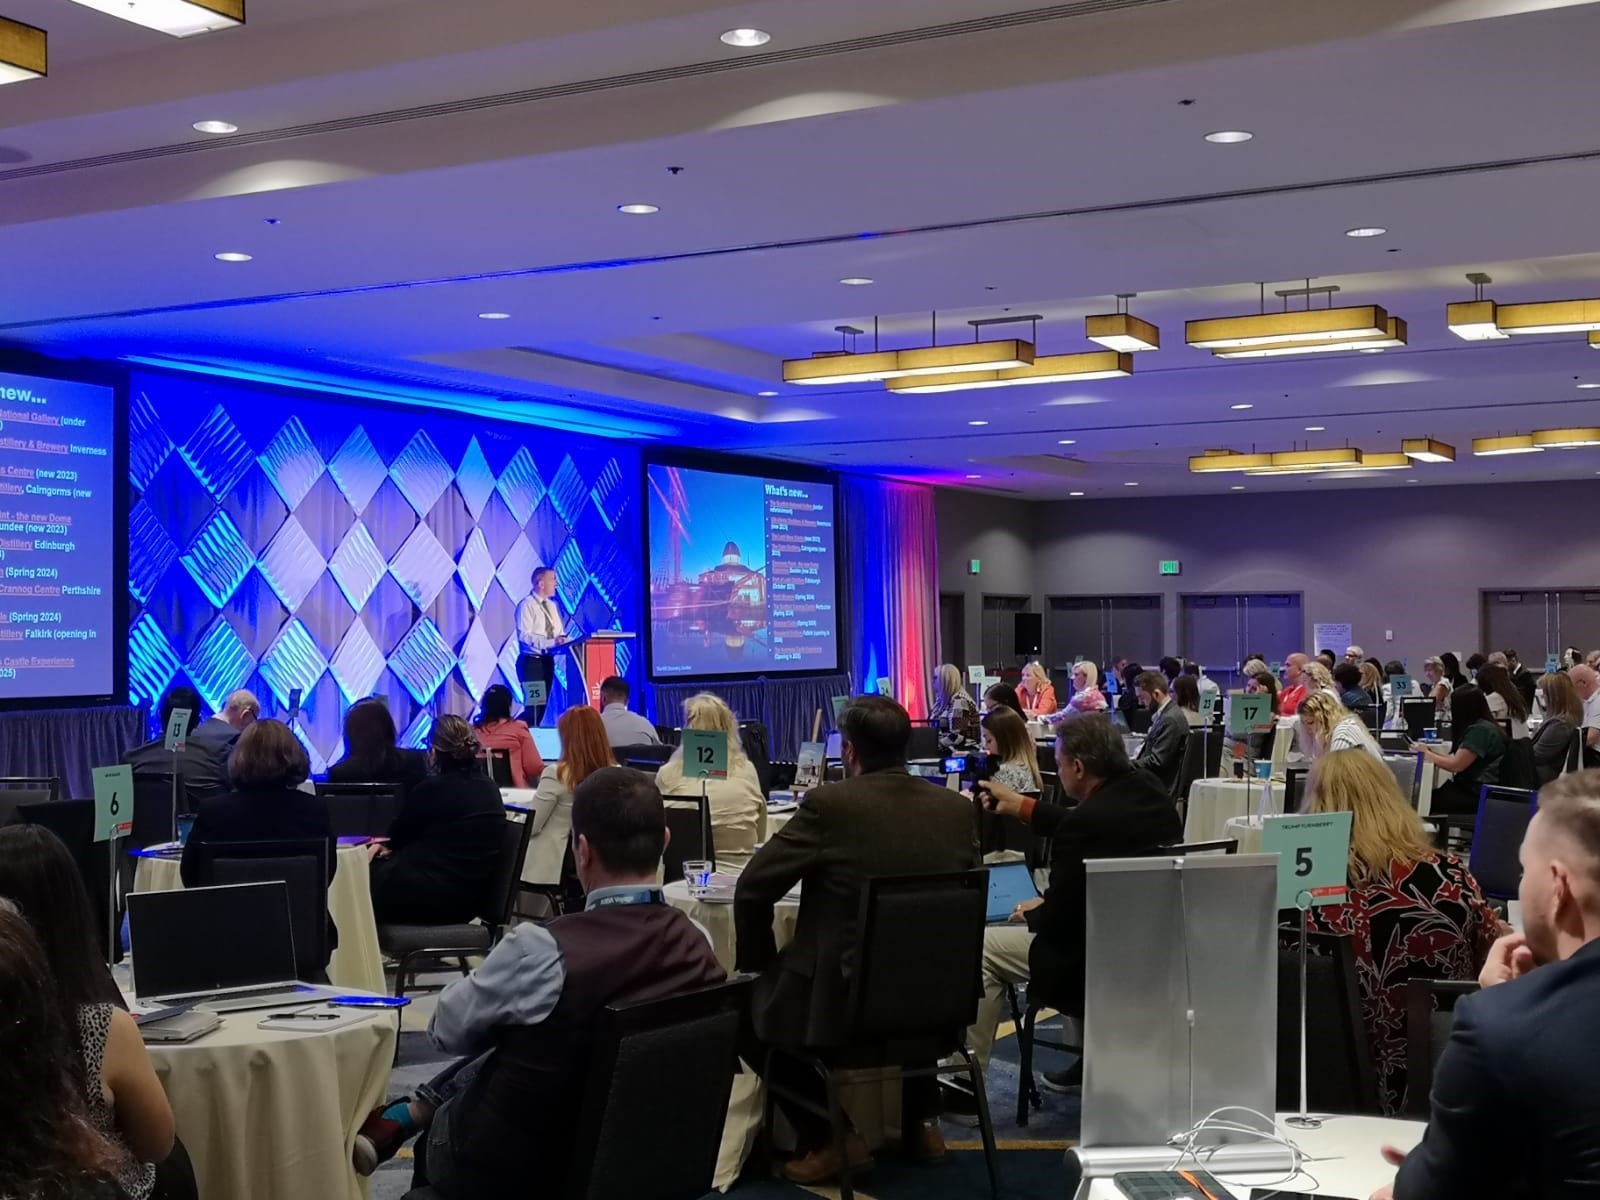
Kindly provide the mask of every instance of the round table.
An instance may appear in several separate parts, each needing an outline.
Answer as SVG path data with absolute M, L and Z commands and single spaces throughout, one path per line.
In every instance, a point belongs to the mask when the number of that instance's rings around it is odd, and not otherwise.
M 1248 780 L 1226 779 L 1201 779 L 1194 782 L 1189 791 L 1184 836 L 1187 842 L 1211 841 L 1225 837 L 1227 818 L 1257 814 L 1261 806 L 1263 788 L 1268 789 L 1267 812 L 1271 814 L 1282 813 L 1284 798 L 1284 785 L 1282 781 L 1265 781 L 1253 778 Z
M 325 1032 L 288 1032 L 256 1028 L 270 1009 L 224 1014 L 222 1027 L 189 1044 L 148 1046 L 155 1069 L 175 1113 L 177 1131 L 193 1160 L 200 1196 L 260 1200 L 365 1200 L 367 1183 L 356 1175 L 350 1162 L 353 1139 L 367 1113 L 386 1097 L 399 1023 L 398 1013 L 379 1011 L 360 1023 Z
M 337 986 L 383 994 L 387 989 L 372 904 L 369 860 L 366 846 L 339 846 L 336 858 L 336 871 L 328 892 L 329 913 L 339 934 L 339 946 L 333 951 L 328 968 L 329 981 Z M 135 877 L 134 891 L 158 891 L 182 889 L 179 857 L 156 855 L 139 857 Z
M 1235 1175 L 1213 1172 L 1234 1196 L 1248 1196 L 1253 1188 L 1268 1188 L 1293 1193 L 1312 1192 L 1324 1195 L 1364 1198 L 1393 1181 L 1395 1170 L 1382 1159 L 1381 1148 L 1388 1144 L 1408 1153 L 1421 1139 L 1426 1125 L 1421 1122 L 1362 1116 L 1327 1116 L 1320 1128 L 1308 1130 L 1286 1126 L 1282 1119 L 1289 1114 L 1279 1114 L 1276 1132 L 1299 1147 L 1308 1160 L 1310 1174 L 1302 1173 L 1287 1183 L 1280 1182 L 1282 1175 Z M 1089 1200 L 1124 1200 L 1111 1178 L 1096 1178 L 1088 1190 Z

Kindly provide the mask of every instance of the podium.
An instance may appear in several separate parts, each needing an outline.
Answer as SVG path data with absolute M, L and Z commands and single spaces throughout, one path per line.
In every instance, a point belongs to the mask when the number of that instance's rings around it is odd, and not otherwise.
M 600 686 L 606 678 L 617 674 L 616 647 L 619 642 L 634 640 L 636 633 L 613 630 L 596 630 L 569 646 L 589 703 L 598 709 L 602 707 L 599 695 Z

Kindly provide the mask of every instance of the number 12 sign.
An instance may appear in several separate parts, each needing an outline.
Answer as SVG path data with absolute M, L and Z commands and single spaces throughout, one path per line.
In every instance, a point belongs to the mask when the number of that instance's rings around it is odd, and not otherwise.
M 728 741 L 726 735 L 718 731 L 685 729 L 682 735 L 684 777 L 691 779 L 728 779 Z
M 1265 817 L 1261 845 L 1262 853 L 1278 853 L 1278 908 L 1305 908 L 1346 902 L 1348 886 L 1348 859 L 1352 820 L 1350 812 Z

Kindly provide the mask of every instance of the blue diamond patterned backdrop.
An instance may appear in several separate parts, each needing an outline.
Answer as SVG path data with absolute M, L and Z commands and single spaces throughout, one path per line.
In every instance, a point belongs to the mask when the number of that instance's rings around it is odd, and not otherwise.
M 561 432 L 401 408 L 390 409 L 203 378 L 137 372 L 131 381 L 130 699 L 152 705 L 174 683 L 191 683 L 212 709 L 241 685 L 257 692 L 268 711 L 283 711 L 292 688 L 304 690 L 301 736 L 317 772 L 342 755 L 342 714 L 354 700 L 375 694 L 388 700 L 406 745 L 424 745 L 437 715 L 470 712 L 487 686 L 504 681 L 516 691 L 514 609 L 539 564 L 558 567 L 562 602 L 584 628 L 639 629 L 638 455 L 633 448 Z M 578 698 L 576 672 L 559 662 L 551 715 Z M 636 657 L 623 644 L 618 660 L 629 675 Z

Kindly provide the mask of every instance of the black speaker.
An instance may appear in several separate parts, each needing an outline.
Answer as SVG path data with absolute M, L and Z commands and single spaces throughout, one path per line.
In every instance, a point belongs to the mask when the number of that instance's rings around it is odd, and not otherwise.
M 1019 612 L 1015 614 L 1014 635 L 1014 652 L 1018 657 L 1042 654 L 1042 614 L 1037 613 Z

